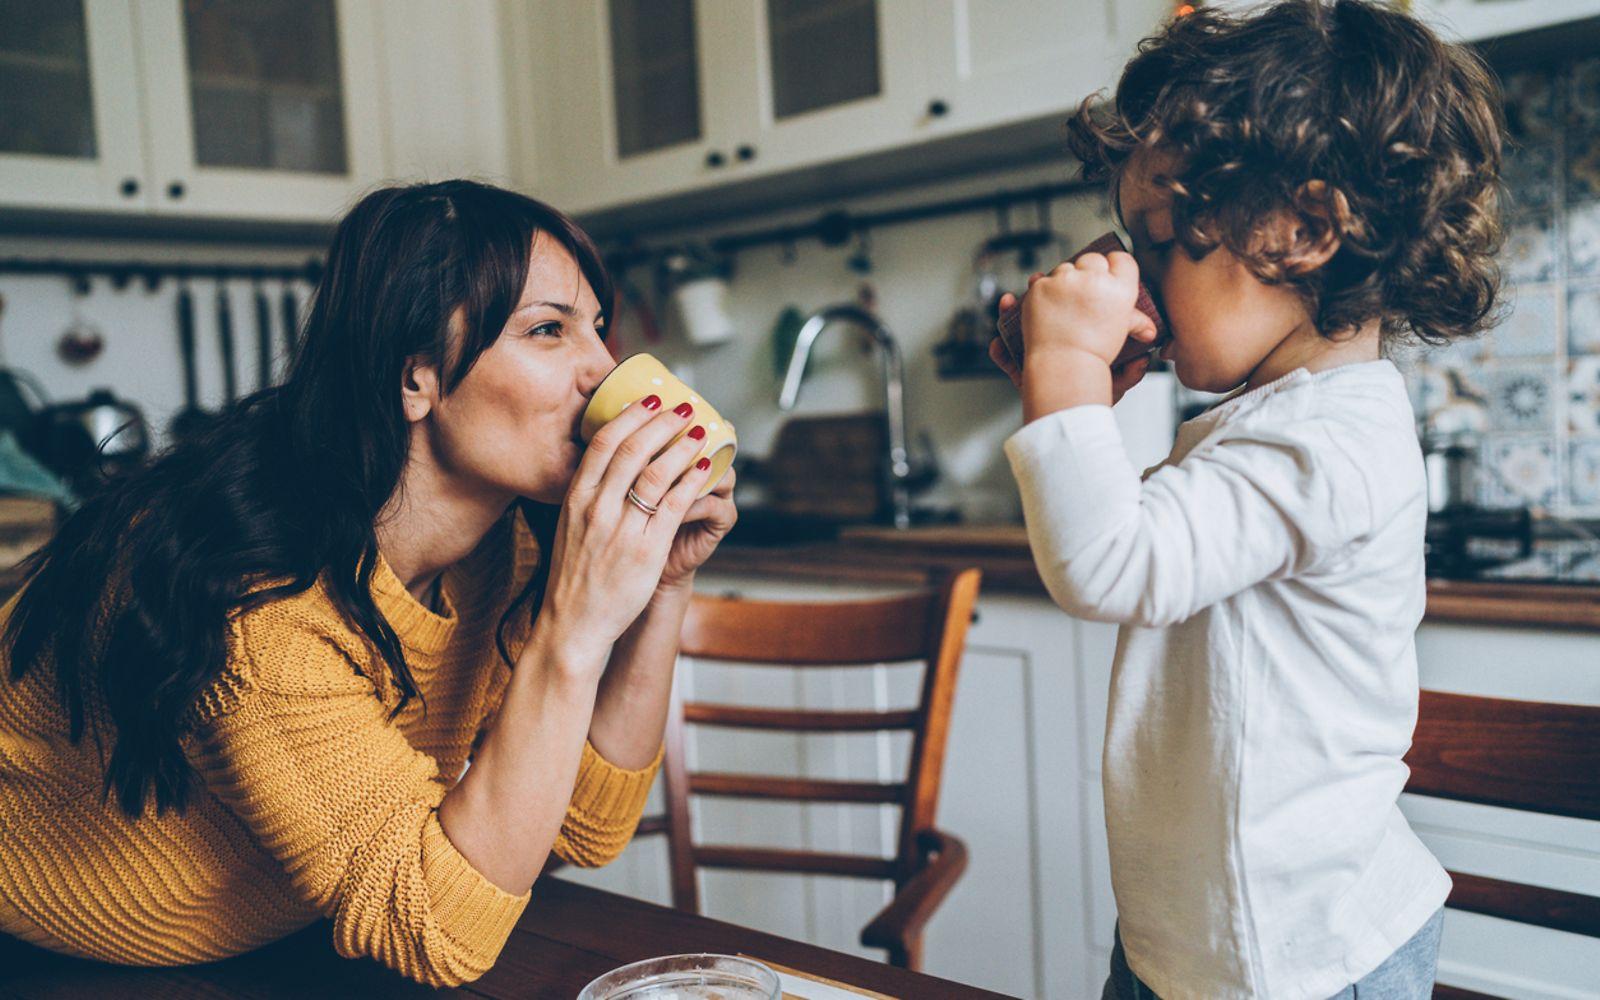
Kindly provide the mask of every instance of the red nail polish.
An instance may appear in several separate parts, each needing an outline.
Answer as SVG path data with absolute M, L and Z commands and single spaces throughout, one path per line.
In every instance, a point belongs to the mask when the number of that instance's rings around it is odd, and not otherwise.
M 686 419 L 693 413 L 693 407 L 688 402 L 684 402 L 676 407 L 673 412 L 679 416 Z
M 706 429 L 702 426 L 696 425 L 687 432 L 687 437 L 696 440 L 703 440 L 706 435 Z
M 660 408 L 662 401 L 658 395 L 653 394 L 646 397 L 641 401 L 641 405 L 648 410 L 654 411 Z
M 710 459 L 703 457 L 697 461 L 696 468 L 702 471 L 709 469 L 711 465 Z

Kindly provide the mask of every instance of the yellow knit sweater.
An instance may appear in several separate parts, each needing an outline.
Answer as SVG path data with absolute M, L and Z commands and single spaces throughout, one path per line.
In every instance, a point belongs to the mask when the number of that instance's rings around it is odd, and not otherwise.
M 415 602 L 385 562 L 374 569 L 373 598 L 400 638 L 422 696 L 390 720 L 398 693 L 382 664 L 340 615 L 323 585 L 240 615 L 230 625 L 228 665 L 196 706 L 184 749 L 204 780 L 185 812 L 131 819 L 101 793 L 104 774 L 92 736 L 72 745 L 48 669 L 12 682 L 0 656 L 0 932 L 67 954 L 126 964 L 165 965 L 212 960 L 252 950 L 327 916 L 340 954 L 371 957 L 422 983 L 447 986 L 476 978 L 491 966 L 530 897 L 510 895 L 484 878 L 458 853 L 437 822 L 437 809 L 497 707 L 510 675 L 495 649 L 495 626 L 537 561 L 537 548 L 520 517 L 508 516 L 474 553 L 444 574 L 442 615 Z M 578 866 L 600 865 L 614 858 L 631 838 L 659 762 L 639 771 L 620 770 L 587 746 L 555 852 Z M 509 628 L 514 653 L 527 632 Z

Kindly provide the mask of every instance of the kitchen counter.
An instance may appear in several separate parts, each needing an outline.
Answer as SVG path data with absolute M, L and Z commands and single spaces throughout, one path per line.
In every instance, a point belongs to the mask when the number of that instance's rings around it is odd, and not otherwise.
M 975 565 L 983 571 L 986 591 L 1047 596 L 1028 549 L 1025 531 L 1021 526 L 940 526 L 896 531 L 885 527 L 848 528 L 834 541 L 788 546 L 722 545 L 706 569 L 731 574 L 785 575 L 868 583 L 918 585 L 943 570 Z M 1539 583 L 1508 580 L 1429 580 L 1426 617 L 1428 621 L 1600 631 L 1600 585 Z

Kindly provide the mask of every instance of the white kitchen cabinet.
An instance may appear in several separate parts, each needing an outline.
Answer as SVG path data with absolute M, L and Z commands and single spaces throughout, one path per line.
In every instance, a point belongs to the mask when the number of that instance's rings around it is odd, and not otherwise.
M 1171 5 L 1159 0 L 715 0 L 576 0 L 520 4 L 536 55 L 517 87 L 560 99 L 538 102 L 537 165 L 529 187 L 572 211 L 592 211 L 907 147 L 916 143 L 1067 111 L 1094 90 L 1111 85 L 1136 40 L 1156 27 Z
M 725 50 L 733 77 L 748 83 L 719 96 L 730 103 L 732 133 L 728 138 L 731 165 L 740 179 L 902 145 L 914 140 L 924 104 L 924 27 L 929 6 L 916 0 L 762 0 L 717 8 L 736 36 L 754 41 Z
M 143 110 L 154 209 L 168 214 L 332 221 L 368 184 L 384 175 L 376 34 L 377 5 L 371 0 L 139 0 L 134 9 L 141 63 Z
M 1450 39 L 1475 41 L 1549 27 L 1584 18 L 1600 16 L 1600 0 L 1412 0 L 1411 9 Z
M 530 185 L 539 195 L 575 212 L 674 194 L 909 141 L 919 87 L 919 5 L 913 0 L 583 0 L 522 5 L 529 31 L 535 36 L 534 74 L 521 83 L 534 94 L 560 95 L 556 100 L 538 101 L 538 167 Z
M 1072 2 L 1057 0 L 944 0 L 926 6 L 927 93 L 946 109 L 939 120 L 930 122 L 932 134 L 963 132 L 1055 114 L 1065 115 L 1095 91 L 1112 90 L 1138 39 L 1156 30 L 1174 6 L 1165 0 L 1128 0 L 1120 3 Z
M 1421 18 L 1451 41 L 1477 41 L 1539 29 L 1600 15 L 1600 0 L 1388 0 L 1391 6 Z M 1265 5 L 1266 0 L 1210 0 L 1206 5 L 1247 12 Z
M 129 6 L 122 0 L 64 0 L 48 4 L 10 2 L 0 7 L 6 15 L 0 38 L 0 205 L 20 208 L 119 211 L 144 210 L 147 200 L 139 119 L 137 66 L 134 54 L 134 24 Z
M 714 55 L 750 42 L 731 33 L 729 18 L 712 12 L 733 10 L 738 0 L 571 0 L 538 0 L 513 7 L 524 31 L 532 35 L 531 72 L 513 82 L 532 95 L 531 109 L 536 117 L 538 166 L 525 186 L 567 211 L 578 211 L 698 187 L 727 153 L 725 146 L 732 129 L 730 102 L 723 97 L 741 83 L 728 75 L 729 62 Z
M 511 149 L 524 138 L 523 106 L 515 103 L 506 66 L 519 56 L 502 19 L 505 12 L 498 0 L 405 0 L 402 17 L 386 14 L 376 19 L 377 43 L 382 63 L 384 163 L 388 177 L 399 180 L 438 180 L 464 176 L 512 187 Z
M 48 4 L 7 3 L 0 40 L 0 208 L 105 212 L 292 222 L 332 222 L 365 191 L 391 178 L 409 180 L 469 176 L 509 184 L 513 144 L 521 142 L 528 95 L 513 91 L 504 67 L 519 53 L 502 38 L 507 12 L 500 0 L 408 0 L 402 6 L 359 0 L 62 0 Z

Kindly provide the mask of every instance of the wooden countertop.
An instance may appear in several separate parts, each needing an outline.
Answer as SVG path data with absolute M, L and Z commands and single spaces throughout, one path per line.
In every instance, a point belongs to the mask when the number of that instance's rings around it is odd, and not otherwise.
M 1045 588 L 1034 567 L 1023 527 L 1014 525 L 989 526 L 938 526 L 897 531 L 879 527 L 847 528 L 836 541 L 792 546 L 743 546 L 725 543 L 706 568 L 716 572 L 836 579 L 870 583 L 918 585 L 941 570 L 975 565 L 984 572 L 984 589 L 993 592 L 1046 596 Z M 1492 581 L 1429 580 L 1426 616 L 1428 621 L 1600 631 L 1600 586 Z

